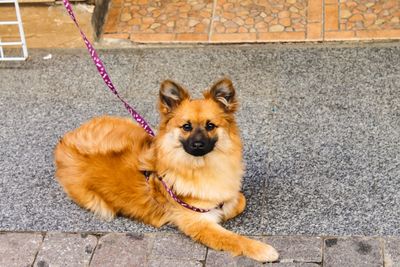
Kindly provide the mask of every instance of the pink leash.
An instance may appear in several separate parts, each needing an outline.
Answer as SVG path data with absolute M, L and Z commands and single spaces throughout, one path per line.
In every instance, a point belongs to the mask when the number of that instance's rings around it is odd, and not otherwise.
M 85 35 L 81 29 L 76 19 L 71 6 L 70 2 L 67 0 L 63 0 L 63 3 L 67 11 L 77 27 L 86 45 L 90 55 L 100 74 L 103 80 L 112 93 L 116 95 L 119 100 L 123 103 L 125 107 L 131 115 L 139 124 L 149 135 L 154 136 L 154 132 L 149 125 L 140 114 L 137 113 L 119 94 L 112 82 L 107 72 L 103 63 L 98 56 L 94 48 Z
M 74 22 L 78 29 L 86 45 L 90 55 L 100 74 L 103 80 L 112 93 L 116 95 L 120 101 L 124 104 L 125 107 L 131 115 L 139 124 L 149 135 L 154 136 L 154 132 L 146 121 L 121 97 L 112 82 L 102 62 L 98 56 L 94 48 L 85 35 L 81 29 L 76 19 L 71 6 L 70 2 L 67 0 L 63 0 L 63 3 L 69 14 L 71 18 Z M 159 179 L 171 197 L 182 206 L 193 211 L 203 213 L 210 211 L 210 209 L 203 209 L 195 207 L 179 199 L 159 176 Z M 149 172 L 145 172 L 146 181 L 150 176 Z M 216 208 L 222 208 L 223 204 L 221 204 Z

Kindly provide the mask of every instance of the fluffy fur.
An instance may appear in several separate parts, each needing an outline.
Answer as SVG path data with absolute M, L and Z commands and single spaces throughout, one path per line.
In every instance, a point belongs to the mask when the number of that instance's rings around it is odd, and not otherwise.
M 141 128 L 128 119 L 106 116 L 93 119 L 65 135 L 55 148 L 56 176 L 68 195 L 81 206 L 108 220 L 117 215 L 121 215 L 140 220 L 156 227 L 168 224 L 174 225 L 187 235 L 213 249 L 229 251 L 234 255 L 244 255 L 262 262 L 277 260 L 278 254 L 274 248 L 261 242 L 230 232 L 219 225 L 220 222 L 235 217 L 243 211 L 246 203 L 244 195 L 240 192 L 243 172 L 242 155 L 242 146 L 234 116 L 238 105 L 234 89 L 230 80 L 222 79 L 204 93 L 204 99 L 191 99 L 187 91 L 175 82 L 169 81 L 162 82 L 159 98 L 159 106 L 161 121 L 157 136 L 153 138 Z M 182 200 L 194 206 L 212 210 L 205 213 L 197 213 L 181 206 L 170 197 L 158 179 L 160 175 L 165 182 Z M 148 183 L 143 174 L 144 170 L 153 172 Z M 208 149 L 205 155 L 195 156 L 197 149 Z M 223 208 L 218 207 L 223 202 Z

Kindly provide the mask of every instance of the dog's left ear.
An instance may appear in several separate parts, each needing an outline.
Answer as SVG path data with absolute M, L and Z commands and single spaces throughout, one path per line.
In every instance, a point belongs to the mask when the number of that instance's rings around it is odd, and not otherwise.
M 232 113 L 236 111 L 238 107 L 238 103 L 235 94 L 235 90 L 233 86 L 232 81 L 226 78 L 224 78 L 213 85 L 210 90 L 205 92 L 204 95 L 205 98 L 211 98 L 215 101 L 227 112 Z

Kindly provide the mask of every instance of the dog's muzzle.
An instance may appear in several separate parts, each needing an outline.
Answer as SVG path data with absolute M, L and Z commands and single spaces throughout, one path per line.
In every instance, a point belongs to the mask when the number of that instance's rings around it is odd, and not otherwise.
M 182 139 L 180 140 L 182 144 L 185 151 L 189 154 L 193 156 L 199 157 L 205 155 L 213 150 L 218 139 L 216 137 L 212 138 L 208 137 L 206 133 L 199 129 L 196 129 L 189 137 L 188 139 Z

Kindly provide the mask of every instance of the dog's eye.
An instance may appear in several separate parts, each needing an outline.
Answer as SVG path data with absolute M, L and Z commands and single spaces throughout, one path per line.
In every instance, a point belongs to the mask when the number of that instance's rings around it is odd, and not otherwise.
M 206 125 L 205 129 L 208 131 L 211 131 L 216 128 L 216 125 L 210 122 L 207 122 Z
M 192 131 L 192 129 L 193 129 L 191 124 L 189 123 L 184 124 L 181 128 L 185 131 L 188 132 Z

